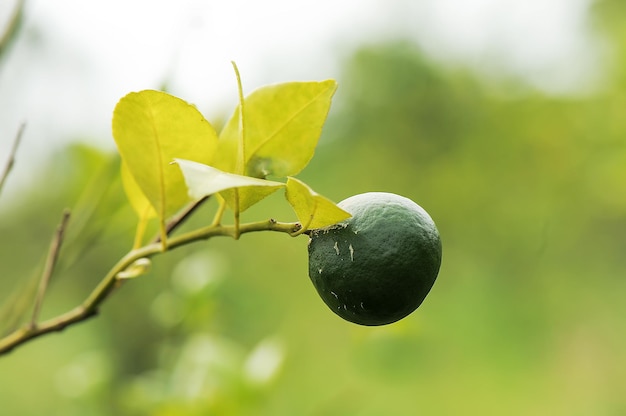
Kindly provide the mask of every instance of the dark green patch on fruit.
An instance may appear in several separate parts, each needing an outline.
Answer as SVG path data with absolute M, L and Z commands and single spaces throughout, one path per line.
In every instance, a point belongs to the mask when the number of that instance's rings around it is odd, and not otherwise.
M 369 326 L 389 324 L 404 318 L 418 308 L 434 284 L 441 264 L 442 250 L 439 234 L 433 221 L 426 211 L 409 199 L 390 193 L 372 192 L 353 196 L 339 203 L 340 207 L 352 214 L 351 218 L 336 225 L 310 232 L 309 250 L 309 275 L 317 291 L 323 300 L 334 313 L 351 322 Z

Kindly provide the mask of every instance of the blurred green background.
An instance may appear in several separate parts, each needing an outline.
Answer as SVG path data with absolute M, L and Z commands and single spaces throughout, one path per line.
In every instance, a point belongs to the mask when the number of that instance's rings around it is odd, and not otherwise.
M 448 65 L 428 58 L 413 42 L 404 40 L 365 44 L 346 55 L 334 104 L 314 160 L 298 177 L 335 202 L 364 191 L 388 191 L 408 196 L 429 211 L 442 233 L 444 256 L 439 278 L 424 304 L 411 316 L 387 327 L 358 327 L 334 316 L 318 297 L 307 276 L 306 238 L 267 233 L 244 235 L 239 242 L 220 237 L 154 258 L 152 272 L 128 283 L 103 306 L 100 316 L 59 333 L 42 337 L 0 358 L 0 413 L 8 415 L 496 415 L 626 415 L 626 237 L 626 42 L 626 10 L 619 0 L 596 1 L 588 17 L 609 51 L 602 88 L 583 94 L 551 96 L 514 79 L 493 81 L 461 65 Z M 24 309 L 63 207 L 73 208 L 72 222 L 42 315 L 51 317 L 80 303 L 113 263 L 131 247 L 135 219 L 123 196 L 115 155 L 84 143 L 59 150 L 46 166 L 31 167 L 34 185 L 20 193 L 19 201 L 0 196 L 4 208 L 0 221 L 0 331 L 12 327 L 16 310 Z M 279 193 L 247 211 L 243 219 L 296 218 Z M 214 206 L 209 204 L 187 227 L 209 221 Z

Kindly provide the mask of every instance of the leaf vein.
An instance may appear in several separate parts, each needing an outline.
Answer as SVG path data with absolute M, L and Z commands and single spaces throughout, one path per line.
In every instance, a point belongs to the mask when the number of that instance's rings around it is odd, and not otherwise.
M 284 121 L 284 123 L 276 128 L 275 131 L 268 135 L 266 139 L 259 143 L 259 145 L 252 151 L 247 159 L 247 161 L 251 160 L 252 158 L 263 146 L 274 138 L 282 131 L 296 118 L 312 105 L 332 87 L 332 85 L 330 85 L 318 93 L 312 99 L 307 102 L 290 117 Z

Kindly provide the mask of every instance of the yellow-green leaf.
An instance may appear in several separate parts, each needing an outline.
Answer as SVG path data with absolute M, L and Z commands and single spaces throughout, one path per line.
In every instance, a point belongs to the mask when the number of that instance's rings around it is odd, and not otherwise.
M 286 186 L 286 197 L 288 201 L 292 206 L 304 230 L 321 228 L 338 223 L 350 217 L 349 213 L 340 208 L 334 203 L 328 199 L 318 194 L 305 184 L 295 178 L 289 177 Z
M 122 161 L 121 166 L 121 175 L 123 187 L 127 197 L 132 207 L 140 219 L 145 220 L 155 218 L 157 214 L 150 202 L 146 197 L 130 172 L 126 163 Z
M 121 156 L 136 184 L 162 221 L 183 207 L 189 200 L 186 187 L 180 170 L 169 163 L 175 158 L 184 158 L 207 163 L 213 158 L 217 145 L 217 136 L 213 128 L 195 107 L 176 97 L 159 91 L 145 90 L 137 93 L 131 93 L 121 99 L 114 110 L 113 121 L 113 136 Z M 135 192 L 129 196 L 132 203 L 138 199 Z
M 138 222 L 133 247 L 135 249 L 141 247 L 145 231 L 150 220 L 157 217 L 157 214 L 150 202 L 145 196 L 127 167 L 126 163 L 122 161 L 121 166 L 121 175 L 123 187 L 127 197 L 131 205 L 138 217 Z
M 332 97 L 337 87 L 335 80 L 328 80 L 320 82 L 292 82 L 266 86 L 253 91 L 244 101 L 244 127 L 246 131 L 244 154 L 245 174 L 254 177 L 264 177 L 269 176 L 284 177 L 296 174 L 302 170 L 312 158 L 330 107 Z M 239 123 L 240 113 L 238 107 L 220 134 L 220 148 L 213 165 L 225 171 L 234 172 L 238 153 Z
M 243 212 L 274 192 L 279 188 L 274 188 L 265 186 L 263 187 L 245 187 L 233 188 L 222 191 L 220 194 L 226 202 L 227 206 L 234 211 Z M 286 184 L 281 183 L 282 187 Z
M 210 195 L 227 192 L 234 189 L 239 190 L 245 189 L 248 192 L 249 198 L 244 204 L 249 204 L 253 199 L 257 202 L 278 189 L 286 185 L 282 183 L 224 172 L 210 166 L 187 160 L 177 159 L 175 161 L 179 165 L 185 179 L 191 198 L 198 199 Z M 239 212 L 243 211 L 251 205 L 240 205 L 245 202 L 240 200 Z M 234 199 L 225 197 L 226 203 Z M 231 206 L 235 211 L 237 207 Z

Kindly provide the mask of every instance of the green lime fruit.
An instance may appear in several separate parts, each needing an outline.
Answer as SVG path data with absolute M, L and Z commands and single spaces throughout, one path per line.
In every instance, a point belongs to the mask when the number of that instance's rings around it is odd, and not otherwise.
M 340 207 L 350 213 L 352 217 L 336 225 L 311 231 L 308 249 L 309 259 L 309 276 L 319 295 L 329 308 L 340 317 L 357 324 L 372 326 L 389 324 L 404 318 L 418 308 L 432 288 L 439 271 L 442 255 L 442 248 L 439 233 L 432 219 L 426 211 L 410 199 L 392 193 L 371 192 L 352 196 L 339 203 Z

